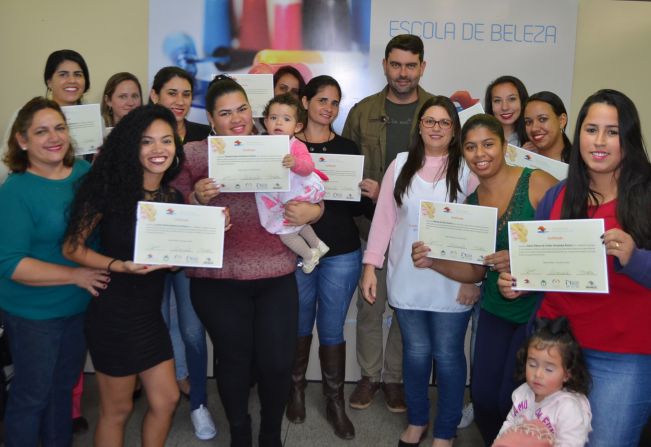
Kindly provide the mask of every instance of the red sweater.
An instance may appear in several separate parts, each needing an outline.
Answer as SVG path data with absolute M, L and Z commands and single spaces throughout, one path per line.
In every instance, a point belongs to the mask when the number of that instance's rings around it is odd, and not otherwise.
M 188 277 L 222 279 L 251 280 L 278 277 L 292 273 L 296 270 L 296 256 L 283 244 L 278 236 L 269 233 L 260 225 L 254 193 L 221 193 L 208 205 L 229 207 L 230 211 L 232 227 L 224 236 L 223 269 L 187 268 Z M 181 172 L 171 184 L 183 194 L 187 203 L 196 181 L 208 177 L 208 153 L 207 140 L 202 141 L 187 143 L 184 147 L 186 158 Z
M 651 290 L 624 274 L 615 271 L 613 256 L 607 256 L 607 267 L 610 292 L 606 294 L 546 292 L 538 316 L 549 318 L 554 318 L 565 315 L 569 320 L 573 331 L 580 345 L 584 348 L 617 353 L 642 354 L 651 354 Z M 593 218 L 604 218 L 606 230 L 621 227 L 616 217 L 617 200 L 613 200 L 600 206 L 595 212 L 594 208 L 588 209 Z M 549 219 L 556 220 L 560 219 L 562 204 L 565 192 L 563 188 L 553 205 Z

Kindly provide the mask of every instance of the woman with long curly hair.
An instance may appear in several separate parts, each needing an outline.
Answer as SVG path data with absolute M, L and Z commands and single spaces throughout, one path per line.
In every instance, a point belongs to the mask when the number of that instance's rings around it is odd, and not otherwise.
M 98 446 L 123 445 L 125 424 L 133 407 L 132 395 L 138 375 L 146 389 L 149 406 L 142 425 L 142 446 L 163 446 L 169 430 L 179 394 L 176 384 L 171 342 L 160 310 L 166 266 L 149 266 L 132 262 L 137 204 L 140 200 L 173 203 L 182 202 L 181 195 L 168 184 L 178 172 L 184 157 L 174 117 L 170 111 L 160 106 L 146 106 L 135 109 L 122 119 L 108 137 L 90 172 L 84 179 L 74 200 L 64 246 L 65 256 L 87 267 L 102 268 L 111 272 L 111 283 L 90 303 L 86 318 L 86 335 L 100 390 L 100 415 L 93 443 Z

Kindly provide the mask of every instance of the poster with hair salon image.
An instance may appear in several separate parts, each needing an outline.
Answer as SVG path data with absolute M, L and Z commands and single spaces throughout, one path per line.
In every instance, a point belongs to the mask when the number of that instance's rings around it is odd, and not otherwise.
M 188 0 L 157 0 L 150 2 L 149 29 L 149 84 L 160 67 L 176 65 L 187 70 L 195 80 L 192 109 L 188 119 L 205 123 L 204 98 L 207 85 L 217 73 L 273 73 L 285 64 L 295 67 L 308 82 L 315 75 L 329 74 L 339 81 L 343 91 L 340 113 L 334 127 L 340 132 L 348 111 L 357 101 L 382 89 L 386 84 L 382 64 L 386 43 L 397 34 L 416 34 L 424 41 L 426 68 L 419 84 L 432 93 L 450 96 L 460 110 L 482 102 L 486 86 L 495 78 L 507 74 L 521 78 L 530 93 L 542 90 L 552 90 L 562 98 L 569 112 L 572 86 L 578 0 L 550 0 L 543 2 L 532 0 L 405 0 L 397 7 L 393 0 Z

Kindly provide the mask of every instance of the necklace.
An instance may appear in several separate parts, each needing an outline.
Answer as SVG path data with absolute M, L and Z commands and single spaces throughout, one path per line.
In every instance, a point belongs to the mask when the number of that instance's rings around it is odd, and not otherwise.
M 144 196 L 144 200 L 147 201 L 160 201 L 160 200 L 162 196 L 161 189 L 160 187 L 154 190 L 148 190 L 144 188 L 143 187 Z
M 327 152 L 328 150 L 325 144 L 331 141 L 335 136 L 334 132 L 330 130 L 327 137 L 326 141 L 318 143 L 313 143 L 309 141 L 305 132 L 304 130 L 302 133 L 304 138 L 303 139 L 310 152 L 315 152 L 316 150 L 315 146 L 313 145 L 323 145 L 320 152 Z

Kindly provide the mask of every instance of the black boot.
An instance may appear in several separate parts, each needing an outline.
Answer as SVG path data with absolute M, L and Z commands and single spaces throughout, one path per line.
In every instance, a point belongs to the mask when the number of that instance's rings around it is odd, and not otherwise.
M 304 391 L 307 385 L 307 381 L 305 377 L 309 359 L 310 350 L 312 339 L 312 335 L 302 337 L 298 337 L 295 362 L 292 372 L 292 382 L 286 410 L 286 415 L 289 421 L 298 424 L 305 422 L 306 413 L 305 406 L 305 395 Z
M 323 393 L 326 397 L 327 401 L 326 413 L 327 419 L 333 428 L 336 435 L 341 438 L 347 440 L 355 438 L 355 428 L 345 412 L 345 404 L 343 390 L 345 375 L 346 343 L 337 345 L 327 346 L 320 345 L 319 352 L 323 382 Z
M 252 438 L 251 419 L 249 415 L 245 418 L 241 423 L 236 425 L 230 424 L 231 443 L 231 447 L 252 447 Z

